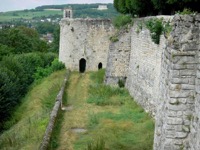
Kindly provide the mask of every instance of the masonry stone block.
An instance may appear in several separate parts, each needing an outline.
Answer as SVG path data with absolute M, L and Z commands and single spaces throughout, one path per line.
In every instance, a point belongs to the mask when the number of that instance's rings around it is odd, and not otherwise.
M 166 121 L 168 125 L 182 125 L 183 121 L 181 118 L 176 118 L 168 117 Z

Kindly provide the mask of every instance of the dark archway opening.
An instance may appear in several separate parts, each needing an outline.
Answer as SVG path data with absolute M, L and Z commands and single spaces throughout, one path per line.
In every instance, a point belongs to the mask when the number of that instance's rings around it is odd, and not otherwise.
M 99 70 L 102 69 L 103 66 L 101 62 L 98 64 L 98 68 Z
M 86 60 L 83 58 L 79 60 L 79 71 L 80 73 L 84 73 L 86 68 Z

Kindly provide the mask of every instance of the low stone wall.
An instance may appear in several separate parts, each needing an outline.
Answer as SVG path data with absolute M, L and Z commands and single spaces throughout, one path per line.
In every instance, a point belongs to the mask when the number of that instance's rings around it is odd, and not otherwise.
M 51 113 L 49 122 L 44 135 L 43 140 L 40 146 L 40 150 L 47 150 L 47 149 L 49 145 L 50 140 L 53 130 L 53 129 L 55 125 L 58 114 L 58 113 L 61 109 L 63 97 L 64 92 L 66 83 L 67 81 L 67 79 L 69 75 L 69 71 L 67 71 L 67 73 L 62 85 L 61 89 L 58 94 L 56 98 L 56 100 L 55 104 Z

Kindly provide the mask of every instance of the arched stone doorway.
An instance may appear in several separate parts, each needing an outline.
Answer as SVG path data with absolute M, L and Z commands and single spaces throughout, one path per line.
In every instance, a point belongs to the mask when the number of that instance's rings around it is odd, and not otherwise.
M 84 73 L 86 68 L 86 60 L 83 58 L 82 57 L 79 61 L 79 71 L 80 73 Z
M 98 64 L 98 68 L 99 70 L 102 69 L 103 66 L 101 62 Z

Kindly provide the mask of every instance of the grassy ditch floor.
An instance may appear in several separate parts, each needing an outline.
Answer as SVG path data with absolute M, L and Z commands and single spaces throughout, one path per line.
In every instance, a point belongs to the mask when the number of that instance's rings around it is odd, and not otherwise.
M 41 143 L 49 120 L 50 114 L 55 102 L 55 99 L 60 89 L 66 73 L 66 70 L 62 70 L 54 73 L 48 77 L 44 79 L 39 83 L 38 84 L 33 86 L 23 100 L 21 106 L 19 106 L 17 110 L 14 114 L 12 120 L 9 122 L 15 121 L 15 123 L 17 119 L 17 123 L 14 125 L 8 130 L 3 132 L 0 136 L 0 149 L 5 150 L 35 150 L 39 148 L 40 143 Z
M 67 99 L 68 107 L 72 109 L 64 111 L 62 124 L 61 125 L 60 134 L 58 137 L 58 150 L 149 150 L 153 149 L 154 122 L 152 118 L 146 113 L 144 111 L 141 107 L 136 104 L 130 96 L 127 90 L 123 88 L 117 88 L 104 85 L 103 84 L 104 69 L 99 71 L 82 74 L 80 74 L 77 72 L 72 73 L 68 84 L 67 93 Z

